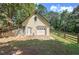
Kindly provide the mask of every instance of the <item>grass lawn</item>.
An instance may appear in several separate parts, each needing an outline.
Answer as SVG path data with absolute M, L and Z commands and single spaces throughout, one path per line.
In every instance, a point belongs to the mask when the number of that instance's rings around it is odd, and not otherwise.
M 13 41 L 5 43 L 0 43 L 1 47 L 0 45 L 0 53 L 1 55 L 4 54 L 2 55 L 8 54 L 9 55 L 16 54 L 14 53 L 18 54 L 25 55 L 64 55 L 62 54 L 67 55 L 79 54 L 79 43 L 78 45 L 75 41 L 62 38 L 63 37 L 58 37 L 57 35 L 53 33 L 54 34 L 51 34 L 53 38 L 54 36 L 55 40 L 39 40 L 35 39 L 33 40 L 19 41 Z M 19 53 L 17 53 L 16 52 L 17 52 Z

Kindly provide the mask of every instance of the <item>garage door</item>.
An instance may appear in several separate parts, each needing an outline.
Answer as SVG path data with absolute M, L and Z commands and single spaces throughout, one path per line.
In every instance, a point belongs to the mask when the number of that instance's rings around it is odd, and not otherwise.
M 37 35 L 45 35 L 46 33 L 46 29 L 43 27 L 38 27 L 37 30 Z

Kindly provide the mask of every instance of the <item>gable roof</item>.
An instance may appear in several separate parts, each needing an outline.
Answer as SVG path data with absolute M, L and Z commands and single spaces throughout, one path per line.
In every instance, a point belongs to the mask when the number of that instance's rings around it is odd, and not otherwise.
M 40 14 L 35 10 L 26 20 L 22 23 L 22 26 L 28 25 L 27 24 L 29 20 L 33 15 L 37 15 L 40 20 L 45 24 L 48 26 L 49 26 L 49 23 L 45 17 Z

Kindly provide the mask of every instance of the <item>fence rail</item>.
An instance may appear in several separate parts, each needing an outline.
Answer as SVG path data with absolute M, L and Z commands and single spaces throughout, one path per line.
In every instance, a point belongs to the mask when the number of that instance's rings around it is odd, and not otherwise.
M 76 36 L 72 35 L 71 35 L 67 33 L 56 31 L 52 31 L 52 33 L 63 38 L 64 38 L 64 33 L 66 35 L 65 38 L 65 39 L 74 40 L 72 41 L 77 41 L 77 36 L 75 35 Z

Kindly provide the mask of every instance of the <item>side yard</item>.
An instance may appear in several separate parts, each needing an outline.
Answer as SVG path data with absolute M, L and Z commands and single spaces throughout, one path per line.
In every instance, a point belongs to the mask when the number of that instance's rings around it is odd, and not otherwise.
M 7 55 L 5 54 L 10 55 L 16 55 L 14 54 L 23 55 L 64 55 L 62 54 L 66 55 L 70 55 L 77 54 L 75 55 L 79 54 L 79 44 L 76 43 L 76 41 L 69 39 L 63 39 L 65 38 L 61 37 L 62 35 L 59 36 L 55 33 L 57 32 L 53 32 L 52 34 L 51 32 L 51 36 L 55 38 L 54 40 L 50 39 L 51 40 L 37 40 L 39 39 L 28 40 L 24 39 L 26 40 L 18 40 L 20 39 L 16 40 L 13 40 L 8 42 L 0 43 L 0 54 L 3 55 Z

